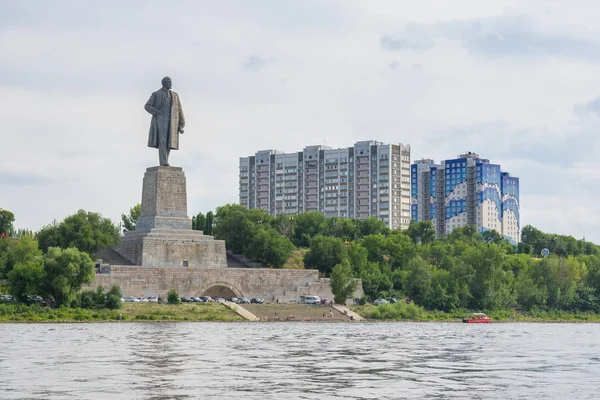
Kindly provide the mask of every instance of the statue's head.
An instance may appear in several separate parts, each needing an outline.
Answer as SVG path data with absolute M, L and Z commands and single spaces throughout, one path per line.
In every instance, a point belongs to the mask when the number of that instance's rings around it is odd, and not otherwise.
M 163 87 L 163 88 L 167 89 L 171 89 L 172 85 L 172 81 L 170 77 L 164 77 L 161 82 Z

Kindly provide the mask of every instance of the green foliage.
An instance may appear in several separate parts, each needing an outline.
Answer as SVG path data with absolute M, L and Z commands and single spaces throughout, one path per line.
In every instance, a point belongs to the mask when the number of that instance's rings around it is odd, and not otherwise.
M 107 294 L 107 296 L 110 295 L 114 295 L 118 297 L 119 299 L 123 297 L 122 291 L 118 285 L 113 285 Z
M 358 222 L 360 234 L 361 236 L 374 235 L 387 234 L 389 230 L 386 223 L 374 217 L 370 217 Z
M 436 237 L 435 230 L 432 221 L 428 220 L 424 221 L 418 221 L 420 222 L 411 221 L 407 230 L 406 231 L 406 235 L 410 237 L 415 244 L 421 244 L 425 245 L 428 244 L 433 243 Z
M 4 235 L 8 236 L 12 235 L 13 230 L 14 214 L 7 210 L 0 208 L 0 236 Z
M 59 248 L 50 248 L 44 260 L 46 276 L 45 283 L 45 292 L 53 296 L 58 305 L 67 304 L 71 304 L 83 284 L 89 284 L 93 282 L 94 276 L 94 263 L 86 253 L 82 252 L 75 248 L 70 248 L 63 250 Z
M 417 321 L 422 320 L 426 320 L 427 316 L 424 308 L 412 302 L 408 304 L 404 302 L 399 302 L 394 304 L 384 304 L 376 306 L 365 306 L 356 308 L 356 312 L 367 319 L 384 320 L 412 320 Z
M 11 270 L 19 263 L 26 263 L 32 261 L 40 261 L 43 253 L 39 250 L 37 241 L 31 236 L 27 235 L 19 239 L 0 239 L 0 279 L 6 278 Z
M 106 297 L 106 302 L 105 304 L 106 308 L 113 310 L 118 309 L 122 307 L 121 297 L 116 295 L 117 294 L 112 294 L 108 293 Z
M 206 215 L 206 219 L 204 229 L 204 234 L 209 235 L 213 235 L 214 214 L 211 210 L 210 210 Z
M 309 211 L 295 216 L 293 221 L 294 241 L 298 247 L 309 247 L 311 238 L 319 234 L 323 234 L 327 232 L 327 222 L 326 217 L 322 213 L 315 211 Z
M 288 238 L 280 235 L 271 227 L 266 228 L 261 226 L 254 231 L 254 235 L 250 243 L 245 252 L 245 255 L 256 261 L 261 263 L 265 266 L 271 266 L 277 268 L 282 267 L 287 261 L 295 247 Z
M 108 218 L 103 218 L 100 214 L 80 210 L 76 213 L 68 217 L 58 225 L 49 225 L 43 228 L 38 232 L 37 237 L 40 248 L 46 253 L 50 247 L 59 247 L 64 249 L 73 247 L 93 257 L 96 252 L 101 249 L 114 247 L 120 241 L 119 229 Z
M 169 290 L 167 297 L 168 304 L 179 304 L 181 303 L 181 299 L 177 290 L 178 289 L 173 288 Z
M 571 236 L 546 233 L 542 232 L 530 225 L 525 225 L 521 231 L 521 242 L 519 245 L 519 252 L 528 254 L 539 257 L 543 248 L 547 248 L 551 253 L 560 256 L 577 255 L 600 255 L 600 246 L 594 244 L 590 242 L 586 242 L 585 239 L 579 240 Z
M 259 209 L 250 210 L 238 205 L 226 205 L 217 209 L 214 232 L 217 238 L 225 240 L 228 248 L 264 264 L 279 267 L 294 249 L 287 238 L 297 245 L 308 249 L 304 257 L 304 267 L 318 269 L 323 276 L 331 276 L 334 266 L 348 263 L 353 277 L 361 280 L 366 299 L 373 300 L 380 297 L 408 297 L 427 309 L 453 313 L 457 310 L 504 310 L 514 308 L 547 310 L 552 309 L 590 311 L 600 307 L 600 254 L 596 245 L 566 237 L 545 234 L 531 227 L 523 228 L 523 240 L 518 249 L 521 253 L 529 247 L 534 256 L 544 247 L 550 248 L 554 255 L 541 261 L 526 254 L 515 254 L 515 247 L 493 230 L 480 234 L 473 225 L 455 229 L 446 238 L 436 239 L 432 224 L 428 221 L 412 223 L 406 231 L 395 230 L 390 231 L 382 221 L 372 218 L 362 221 L 344 218 L 326 218 L 323 214 L 313 211 L 294 216 L 284 215 L 272 216 Z
M 203 213 L 199 212 L 194 218 L 193 216 L 192 226 L 194 230 L 199 230 L 204 231 L 206 224 L 206 217 Z
M 328 276 L 335 265 L 342 263 L 346 257 L 346 249 L 342 240 L 338 238 L 324 236 L 319 234 L 310 240 L 310 249 L 304 258 L 305 267 L 315 268 Z
M 102 309 L 107 308 L 112 310 L 117 309 L 122 307 L 121 296 L 122 296 L 120 288 L 114 285 L 109 292 L 105 293 L 103 286 L 99 286 L 94 290 L 83 290 L 79 292 L 71 303 L 71 307 L 86 309 Z
M 29 260 L 17 263 L 11 270 L 8 275 L 9 285 L 9 292 L 18 300 L 22 302 L 26 301 L 27 296 L 33 296 L 41 293 L 45 278 L 45 274 L 43 262 L 40 260 Z
M 333 269 L 331 273 L 330 280 L 331 289 L 334 296 L 335 303 L 340 304 L 344 304 L 348 298 L 351 298 L 356 290 L 358 282 L 352 275 L 352 269 L 348 260 L 344 260 L 341 264 L 337 264 Z
M 141 212 L 141 203 L 138 203 L 132 207 L 131 207 L 128 214 L 121 214 L 121 218 L 123 226 L 123 232 L 134 231 L 136 226 L 137 220 L 139 219 Z
M 215 226 L 214 233 L 216 238 L 225 240 L 226 248 L 236 253 L 244 253 L 255 232 L 257 223 L 253 222 L 250 217 L 248 210 L 242 206 L 238 205 L 228 205 L 217 208 L 216 215 L 217 225 Z

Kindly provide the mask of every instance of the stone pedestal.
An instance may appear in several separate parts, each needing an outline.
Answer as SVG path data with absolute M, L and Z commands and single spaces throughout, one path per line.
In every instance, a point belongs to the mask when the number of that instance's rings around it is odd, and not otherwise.
M 125 233 L 116 251 L 134 265 L 151 267 L 187 267 L 216 268 L 227 267 L 227 261 L 224 241 L 216 240 L 211 236 L 203 235 L 202 231 L 192 231 L 192 221 L 187 215 L 187 199 L 185 175 L 181 168 L 160 166 L 147 168 L 143 182 L 141 215 L 137 222 L 135 231 Z

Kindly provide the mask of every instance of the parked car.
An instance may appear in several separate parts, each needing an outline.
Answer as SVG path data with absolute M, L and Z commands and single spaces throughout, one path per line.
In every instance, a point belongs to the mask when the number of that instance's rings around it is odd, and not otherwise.
M 389 304 L 389 302 L 387 300 L 383 299 L 376 299 L 374 302 L 375 305 L 385 304 Z
M 307 304 L 319 304 L 321 300 L 319 296 L 306 296 L 304 302 Z
M 4 302 L 6 303 L 13 302 L 13 296 L 9 295 L 0 295 L 0 302 Z
M 156 297 L 149 297 L 148 300 L 149 302 L 154 303 L 158 303 L 158 298 Z
M 251 304 L 262 304 L 264 303 L 264 299 L 255 297 L 256 298 L 252 298 L 250 301 Z
M 212 297 L 208 296 L 200 296 L 200 300 L 201 299 L 205 302 L 212 302 L 214 301 Z
M 181 297 L 181 302 L 187 302 L 185 303 L 193 302 L 192 298 L 190 297 Z
M 238 304 L 250 304 L 250 300 L 244 297 L 240 297 L 242 298 L 238 298 Z
M 139 302 L 141 301 L 137 298 L 133 296 L 129 296 L 125 298 L 125 302 Z
M 224 304 L 226 302 L 225 299 L 221 298 L 217 298 L 216 297 L 215 302 L 219 304 Z
M 397 303 L 397 299 L 395 298 L 390 298 L 388 299 L 389 303 L 393 304 Z

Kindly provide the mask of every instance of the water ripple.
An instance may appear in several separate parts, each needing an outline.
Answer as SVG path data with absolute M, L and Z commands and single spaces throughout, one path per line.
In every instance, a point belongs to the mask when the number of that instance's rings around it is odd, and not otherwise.
M 526 399 L 534 398 L 557 399 L 569 398 L 590 399 L 597 397 L 597 377 L 600 373 L 599 345 L 596 340 L 600 333 L 600 324 L 493 324 L 478 326 L 438 323 L 394 323 L 326 324 L 293 322 L 272 324 L 254 323 L 113 323 L 91 324 L 0 324 L 0 399 L 193 399 L 197 398 L 256 399 Z

